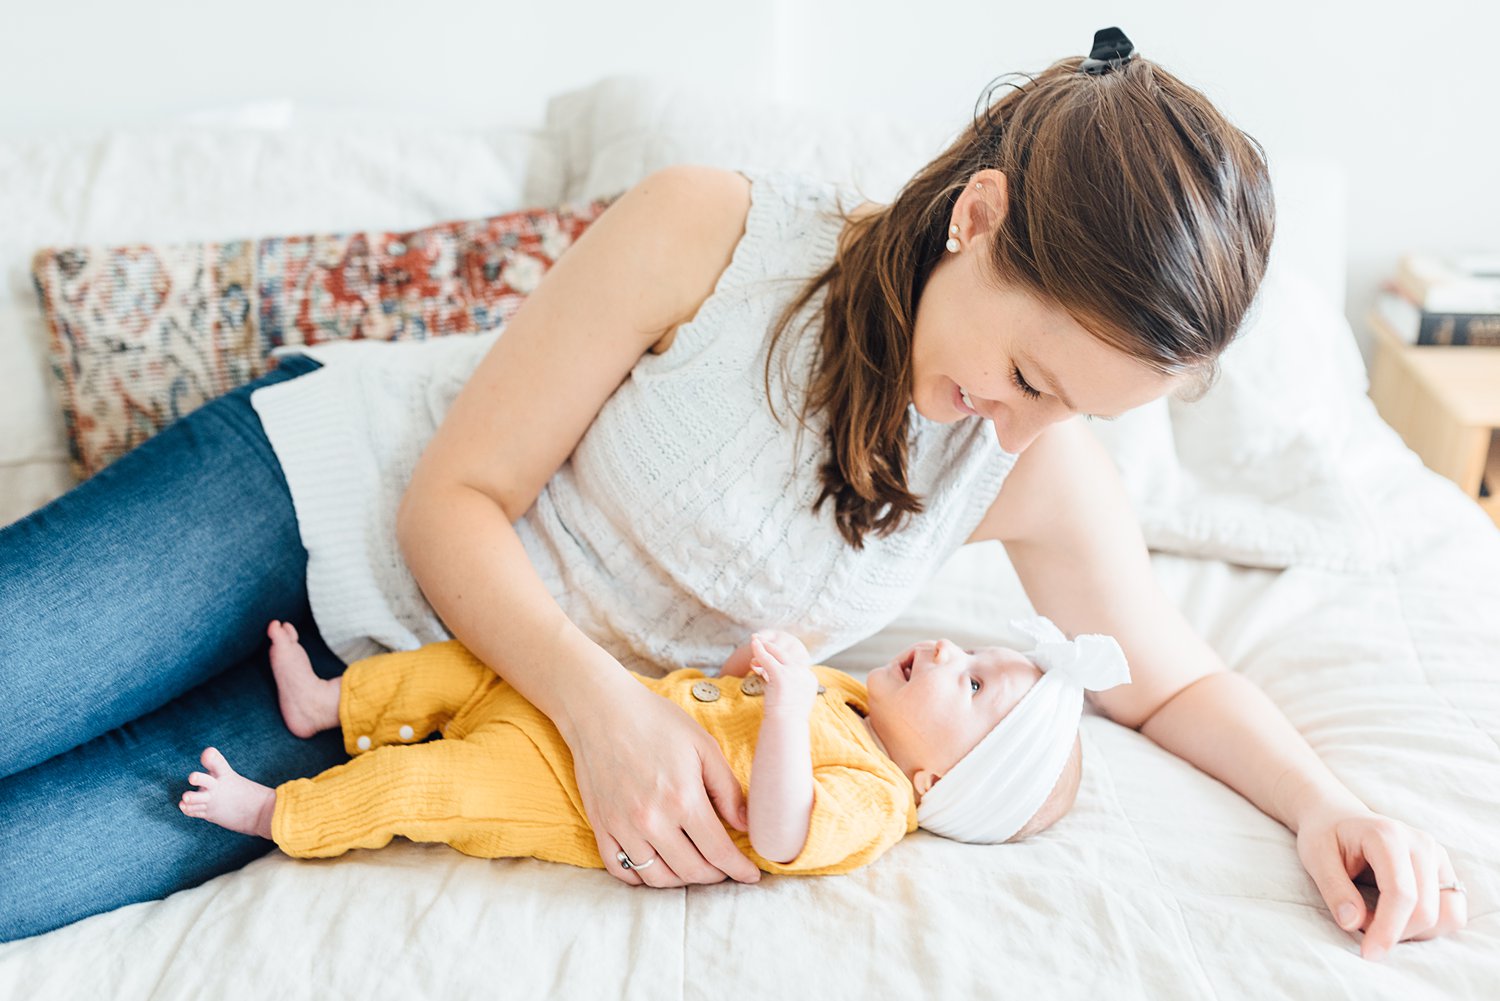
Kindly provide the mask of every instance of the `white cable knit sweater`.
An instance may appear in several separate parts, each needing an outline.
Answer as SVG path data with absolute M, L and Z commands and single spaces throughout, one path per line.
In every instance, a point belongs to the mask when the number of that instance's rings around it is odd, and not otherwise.
M 663 355 L 644 355 L 515 528 L 541 577 L 568 617 L 629 669 L 657 675 L 676 667 L 718 664 L 755 627 L 782 627 L 802 638 L 817 662 L 876 631 L 896 616 L 942 563 L 972 533 L 1016 458 L 1000 449 L 990 424 L 976 418 L 940 425 L 910 409 L 909 484 L 927 507 L 894 536 L 868 536 L 862 551 L 845 545 L 835 526 L 831 502 L 813 514 L 823 442 L 820 423 L 802 436 L 775 379 L 780 426 L 766 405 L 762 368 L 773 319 L 803 281 L 832 259 L 842 222 L 828 212 L 840 193 L 825 182 L 775 171 L 745 170 L 753 186 L 745 232 L 715 289 Z M 325 368 L 253 393 L 252 400 L 287 477 L 309 559 L 308 588 L 315 621 L 330 648 L 345 661 L 451 638 L 405 565 L 394 536 L 395 511 L 422 449 L 499 330 L 482 335 L 393 344 L 364 342 L 303 350 L 325 362 Z M 784 334 L 796 378 L 805 375 L 817 324 L 799 336 L 801 321 L 823 301 L 820 292 Z

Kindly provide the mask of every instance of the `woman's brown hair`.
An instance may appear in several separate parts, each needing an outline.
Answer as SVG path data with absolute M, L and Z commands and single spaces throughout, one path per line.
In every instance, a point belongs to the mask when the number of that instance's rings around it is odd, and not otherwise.
M 815 510 L 832 499 L 839 532 L 859 549 L 868 531 L 886 536 L 924 507 L 906 483 L 912 340 L 918 301 L 928 277 L 944 253 L 953 205 L 973 174 L 990 167 L 1005 173 L 1009 207 L 990 244 L 993 279 L 1059 306 L 1099 339 L 1161 373 L 1191 375 L 1200 396 L 1217 378 L 1217 358 L 1239 330 L 1264 274 L 1274 231 L 1274 201 L 1263 147 L 1225 119 L 1204 95 L 1138 55 L 1100 75 L 1079 72 L 1082 56 L 1063 59 L 1020 84 L 1002 77 L 987 87 L 974 120 L 942 153 L 907 182 L 891 204 L 858 219 L 838 207 L 845 228 L 835 260 L 797 294 L 775 322 L 766 363 L 766 389 L 771 392 L 771 358 L 790 321 L 821 288 L 828 292 L 816 314 L 823 322 L 798 420 L 805 429 L 813 411 L 826 417 L 828 451 Z M 1015 88 L 991 105 L 988 97 L 1001 85 Z

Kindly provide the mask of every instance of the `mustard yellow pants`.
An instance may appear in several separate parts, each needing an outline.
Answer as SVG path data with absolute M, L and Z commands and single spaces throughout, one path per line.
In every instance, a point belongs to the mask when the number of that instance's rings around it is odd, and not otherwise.
M 278 785 L 271 835 L 283 852 L 296 857 L 333 857 L 355 848 L 381 848 L 397 835 L 418 842 L 443 842 L 466 854 L 487 858 L 533 857 L 602 869 L 594 837 L 583 813 L 568 749 L 548 719 L 460 644 L 453 642 L 364 659 L 350 666 L 343 675 L 338 716 L 351 761 L 312 777 Z M 436 731 L 445 739 L 422 743 Z

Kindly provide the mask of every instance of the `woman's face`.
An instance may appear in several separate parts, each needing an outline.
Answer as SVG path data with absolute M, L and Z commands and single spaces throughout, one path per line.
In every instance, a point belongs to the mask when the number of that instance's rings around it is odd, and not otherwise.
M 1180 384 L 1180 377 L 1164 376 L 1093 336 L 1064 310 L 1015 289 L 998 289 L 987 275 L 991 228 L 1004 212 L 1004 174 L 988 169 L 976 174 L 956 203 L 952 219 L 961 248 L 958 253 L 946 253 L 931 274 L 918 303 L 914 334 L 912 400 L 921 416 L 942 423 L 965 419 L 990 419 L 1001 448 L 1018 454 L 1049 425 L 1080 413 L 1108 419 L 1169 393 Z M 972 410 L 964 403 L 959 390 L 966 390 Z

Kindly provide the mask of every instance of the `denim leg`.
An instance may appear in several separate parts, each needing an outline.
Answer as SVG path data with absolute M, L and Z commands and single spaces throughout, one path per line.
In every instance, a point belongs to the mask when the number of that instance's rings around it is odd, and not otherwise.
M 12 775 L 143 716 L 264 647 L 269 618 L 290 618 L 306 600 L 306 561 L 286 481 L 248 397 L 255 388 L 301 375 L 319 366 L 311 359 L 292 355 L 272 372 L 197 409 L 54 501 L 0 531 L 0 776 Z
M 268 659 L 267 621 L 276 617 L 293 621 L 320 677 L 338 676 L 345 667 L 323 642 L 311 618 L 305 583 L 306 559 L 284 477 L 249 401 L 251 390 L 313 371 L 317 362 L 294 355 L 268 375 L 201 407 L 38 511 L 0 530 L 0 835 L 0 942 L 31 935 L 133 902 L 158 898 L 242 865 L 270 849 L 270 841 L 232 833 L 181 813 L 176 804 L 204 746 L 217 745 L 241 774 L 270 785 L 316 773 L 345 759 L 337 731 L 303 741 L 289 733 L 281 720 Z
M 289 732 L 281 717 L 267 651 L 260 651 L 151 713 L 15 775 L 0 780 L 0 800 L 6 816 L 0 827 L 0 943 L 37 934 L 135 902 L 158 899 L 238 868 L 274 849 L 273 842 L 233 832 L 182 813 L 177 804 L 205 747 L 218 747 L 236 772 L 272 787 L 290 779 L 311 776 L 348 760 L 338 728 L 303 741 Z M 286 618 L 294 624 L 319 676 L 337 676 L 345 666 L 322 644 L 306 604 Z

